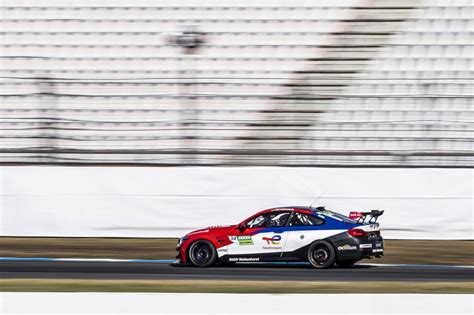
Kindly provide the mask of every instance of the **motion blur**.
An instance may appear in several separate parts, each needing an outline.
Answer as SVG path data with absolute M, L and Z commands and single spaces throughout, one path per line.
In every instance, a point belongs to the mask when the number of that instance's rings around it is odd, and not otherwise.
M 403 0 L 287 1 L 131 1 L 123 0 L 75 2 L 4 0 L 2 4 L 1 58 L 0 161 L 5 164 L 204 165 L 352 166 L 427 167 L 473 167 L 472 54 L 472 8 L 468 1 Z
M 473 314 L 474 261 L 473 222 L 474 145 L 473 0 L 99 0 L 1 0 L 0 9 L 0 314 L 134 313 L 141 314 L 245 314 L 382 313 Z

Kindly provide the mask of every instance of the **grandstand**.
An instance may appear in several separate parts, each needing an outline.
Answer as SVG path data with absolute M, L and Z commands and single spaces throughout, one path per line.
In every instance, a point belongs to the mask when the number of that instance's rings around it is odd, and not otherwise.
M 473 167 L 473 55 L 472 4 L 470 0 L 382 0 L 262 1 L 232 0 L 177 1 L 112 0 L 106 1 L 2 0 L 1 51 L 0 163 L 57 164 L 251 165 L 324 166 L 451 167 Z M 190 54 L 167 39 L 188 24 L 202 32 L 205 40 L 195 54 Z

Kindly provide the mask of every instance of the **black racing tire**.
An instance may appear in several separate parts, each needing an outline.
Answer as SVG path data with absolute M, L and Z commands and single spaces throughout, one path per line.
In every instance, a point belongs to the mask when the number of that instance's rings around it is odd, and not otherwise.
M 336 263 L 338 267 L 347 268 L 353 266 L 356 262 L 357 264 L 358 260 L 342 260 L 344 261 L 340 261 L 336 262 Z
M 189 262 L 193 265 L 197 267 L 209 267 L 215 264 L 217 260 L 217 252 L 215 248 L 212 243 L 206 240 L 198 240 L 193 243 L 189 246 L 188 252 Z
M 333 266 L 336 260 L 336 253 L 334 248 L 329 242 L 323 241 L 316 241 L 309 246 L 307 254 L 307 258 L 310 263 L 314 268 L 321 269 L 329 268 Z

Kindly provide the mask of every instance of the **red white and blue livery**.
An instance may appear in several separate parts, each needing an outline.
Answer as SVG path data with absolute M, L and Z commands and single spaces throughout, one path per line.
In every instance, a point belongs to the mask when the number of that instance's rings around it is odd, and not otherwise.
M 335 265 L 348 268 L 363 258 L 382 257 L 384 249 L 383 240 L 377 220 L 379 216 L 383 214 L 383 210 L 373 210 L 369 212 L 351 212 L 348 217 L 321 207 L 280 207 L 261 211 L 236 225 L 211 227 L 194 231 L 189 233 L 180 239 L 177 248 L 177 262 L 181 264 L 188 264 L 200 267 L 207 267 L 217 264 L 230 264 L 238 262 L 307 261 L 316 268 L 329 268 Z

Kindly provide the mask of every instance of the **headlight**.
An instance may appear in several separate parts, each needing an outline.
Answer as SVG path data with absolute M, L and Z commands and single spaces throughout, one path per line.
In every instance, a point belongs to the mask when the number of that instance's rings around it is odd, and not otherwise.
M 185 237 L 187 236 L 180 238 L 178 242 L 178 247 L 182 245 L 184 242 L 185 241 L 189 239 L 189 237 Z

